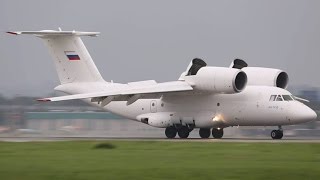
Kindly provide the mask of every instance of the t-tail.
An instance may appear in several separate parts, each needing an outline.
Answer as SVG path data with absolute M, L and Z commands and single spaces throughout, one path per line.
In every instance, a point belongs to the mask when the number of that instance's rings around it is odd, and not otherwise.
M 48 48 L 51 54 L 55 64 L 56 68 L 61 84 L 75 83 L 86 82 L 105 82 L 93 61 L 80 36 L 89 36 L 94 37 L 100 34 L 99 32 L 90 32 L 68 31 L 62 31 L 44 30 L 42 31 L 11 31 L 6 33 L 17 35 L 24 34 L 34 35 L 42 39 Z

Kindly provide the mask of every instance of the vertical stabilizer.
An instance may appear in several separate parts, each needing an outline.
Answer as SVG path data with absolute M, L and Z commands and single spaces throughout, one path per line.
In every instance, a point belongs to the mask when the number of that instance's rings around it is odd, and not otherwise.
M 93 61 L 80 36 L 96 36 L 100 33 L 94 32 L 88 32 L 66 31 L 55 31 L 48 30 L 44 31 L 32 31 L 10 32 L 7 33 L 18 35 L 23 34 L 31 34 L 36 36 L 42 39 L 48 48 L 51 54 L 55 64 L 56 68 L 61 84 L 81 82 L 102 82 L 104 81 L 101 75 Z

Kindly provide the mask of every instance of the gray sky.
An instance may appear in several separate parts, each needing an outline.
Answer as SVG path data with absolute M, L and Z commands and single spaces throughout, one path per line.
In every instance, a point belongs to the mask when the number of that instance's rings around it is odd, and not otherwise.
M 320 81 L 318 69 L 320 64 L 320 0 L 223 0 L 218 1 L 210 0 L 163 0 L 159 1 L 145 0 L 125 1 L 121 0 L 107 1 L 101 1 L 57 0 L 53 1 L 33 0 L 24 1 L 10 0 L 0 0 L 0 31 L 15 30 L 32 30 L 55 29 L 60 27 L 64 30 L 98 31 L 102 33 L 97 39 L 88 37 L 83 39 L 100 72 L 106 80 L 112 79 L 116 82 L 125 82 L 154 79 L 160 82 L 172 80 L 176 80 L 194 57 L 200 57 L 213 66 L 228 66 L 234 58 L 241 58 L 247 61 L 249 65 L 279 68 L 288 72 L 290 77 L 290 85 L 296 85 L 319 86 Z M 14 37 L 1 32 L 0 37 L 0 93 L 7 96 L 20 95 L 33 95 L 44 96 L 52 92 L 53 88 L 59 84 L 53 62 L 47 50 L 39 39 L 29 36 Z

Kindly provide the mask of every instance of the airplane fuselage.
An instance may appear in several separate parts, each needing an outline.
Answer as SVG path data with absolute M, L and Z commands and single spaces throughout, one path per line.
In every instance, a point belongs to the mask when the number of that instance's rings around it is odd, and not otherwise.
M 313 120 L 316 116 L 315 112 L 307 106 L 300 102 L 292 99 L 279 101 L 275 100 L 270 100 L 271 96 L 286 95 L 292 97 L 290 92 L 281 88 L 266 86 L 248 86 L 242 92 L 233 94 L 205 94 L 173 95 L 163 96 L 158 99 L 140 99 L 128 106 L 125 101 L 113 101 L 102 108 L 105 110 L 129 119 L 145 123 L 155 127 L 165 128 L 174 124 L 189 125 L 194 125 L 195 128 L 223 128 L 231 126 L 276 126 L 296 124 L 306 122 Z M 88 91 L 99 90 L 109 88 L 123 88 L 123 84 L 100 83 L 90 86 L 90 88 L 81 88 L 81 85 L 75 88 L 68 88 L 62 91 L 70 94 L 85 93 Z M 141 118 L 146 118 L 153 119 L 153 122 L 144 122 Z M 85 100 L 89 103 L 96 106 L 101 107 L 98 103 Z

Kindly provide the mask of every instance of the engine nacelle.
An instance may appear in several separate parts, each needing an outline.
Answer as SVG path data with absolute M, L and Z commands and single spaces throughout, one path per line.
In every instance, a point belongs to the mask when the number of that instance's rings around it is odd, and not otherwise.
M 248 85 L 265 86 L 272 86 L 281 88 L 286 89 L 286 88 L 288 84 L 289 78 L 287 73 L 281 70 L 277 69 L 268 68 L 254 67 L 246 67 L 241 69 L 247 74 L 248 80 Z
M 167 127 L 171 125 L 171 117 L 169 112 L 159 112 L 157 113 L 152 113 L 144 114 L 137 116 L 137 120 L 154 127 L 162 128 Z
M 188 75 L 184 77 L 184 80 L 189 83 L 193 86 L 195 90 L 216 93 L 224 93 L 229 94 L 241 92 L 246 86 L 247 82 L 247 74 L 242 71 L 238 69 L 221 67 L 201 67 L 195 75 Z

